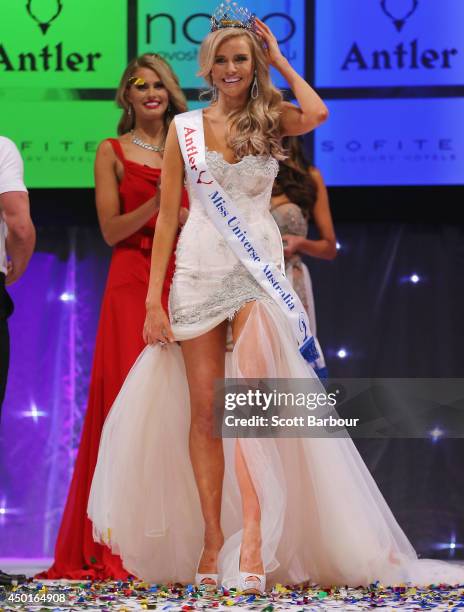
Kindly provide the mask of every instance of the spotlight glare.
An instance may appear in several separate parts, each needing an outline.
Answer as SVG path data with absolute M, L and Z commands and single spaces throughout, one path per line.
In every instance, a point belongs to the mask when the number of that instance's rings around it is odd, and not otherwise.
M 74 293 L 70 292 L 64 292 L 59 296 L 60 301 L 67 303 L 68 302 L 74 302 L 76 298 Z
M 2 507 L 0 509 L 0 515 L 6 515 L 7 511 L 6 508 Z
M 348 354 L 346 350 L 347 349 L 342 348 L 338 350 L 337 355 L 340 359 L 342 359 L 346 358 Z
M 452 541 L 453 542 L 449 542 L 437 543 L 433 545 L 434 550 L 446 551 L 450 551 L 450 554 L 454 554 L 454 551 L 459 549 L 463 549 L 464 545 L 459 543 L 454 542 Z
M 435 442 L 441 438 L 444 434 L 444 431 L 438 427 L 435 427 L 434 429 L 429 432 L 429 434 L 433 441 Z
M 336 245 L 336 249 L 337 251 L 341 250 L 342 247 L 341 242 L 340 244 L 337 240 Z
M 32 401 L 29 411 L 23 411 L 20 416 L 32 418 L 32 419 L 35 423 L 39 423 L 38 422 L 39 417 L 44 417 L 47 413 L 38 409 L 37 405 L 33 402 Z
M 410 279 L 411 283 L 416 284 L 420 281 L 420 277 L 416 274 L 412 274 L 410 277 Z

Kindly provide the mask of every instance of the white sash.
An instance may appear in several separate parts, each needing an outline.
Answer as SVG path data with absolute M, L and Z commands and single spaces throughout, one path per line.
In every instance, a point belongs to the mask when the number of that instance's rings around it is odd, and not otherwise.
M 308 317 L 303 305 L 287 279 L 273 263 L 256 239 L 239 210 L 211 174 L 207 166 L 203 122 L 203 112 L 201 109 L 177 115 L 175 119 L 178 138 L 184 161 L 188 180 L 205 209 L 208 216 L 236 256 L 262 288 L 269 294 L 282 310 L 289 321 L 302 355 L 310 363 L 315 362 L 319 356 L 314 338 L 311 333 Z

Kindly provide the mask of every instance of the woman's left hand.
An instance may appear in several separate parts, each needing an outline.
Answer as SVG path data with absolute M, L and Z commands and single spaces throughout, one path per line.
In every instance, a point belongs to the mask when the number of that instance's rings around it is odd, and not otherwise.
M 284 248 L 284 254 L 285 258 L 289 258 L 299 251 L 302 239 L 301 236 L 297 236 L 288 234 L 282 235 L 282 240 Z
M 265 44 L 267 51 L 267 55 L 269 63 L 272 67 L 278 68 L 278 66 L 285 58 L 280 49 L 276 38 L 269 27 L 264 22 L 257 18 L 256 19 L 256 28 L 258 36 L 260 37 Z

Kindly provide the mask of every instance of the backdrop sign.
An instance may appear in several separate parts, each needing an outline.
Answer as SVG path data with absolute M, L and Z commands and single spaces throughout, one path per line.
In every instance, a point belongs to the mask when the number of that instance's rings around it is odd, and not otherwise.
M 456 85 L 464 83 L 464 44 L 461 26 L 464 22 L 464 2 L 457 0 L 430 1 L 426 0 L 316 0 L 316 85 L 322 87 L 347 87 L 405 85 Z
M 114 87 L 120 76 L 120 71 L 127 58 L 127 2 L 122 0 L 29 0 L 0 2 L 0 87 L 48 88 L 97 88 Z
M 331 111 L 330 120 L 315 132 L 316 162 L 321 165 L 329 185 L 462 184 L 464 105 L 461 98 L 446 98 L 450 91 L 441 87 L 464 84 L 464 45 L 459 27 L 464 21 L 464 1 L 428 2 L 424 0 L 315 0 L 315 21 L 306 12 L 307 1 L 298 0 L 249 0 L 248 6 L 273 29 L 286 56 L 300 74 L 305 74 L 305 57 L 308 38 L 314 28 L 316 45 L 315 64 L 316 86 L 325 88 Z M 0 2 L 0 133 L 15 140 L 25 159 L 26 180 L 29 187 L 92 187 L 95 149 L 103 138 L 115 135 L 119 112 L 112 99 L 128 59 L 128 46 L 134 54 L 157 51 L 171 62 L 189 96 L 191 109 L 204 83 L 197 77 L 199 44 L 209 30 L 209 19 L 219 0 L 205 0 L 195 3 L 166 3 L 159 0 L 29 0 Z M 348 99 L 352 87 L 433 86 L 434 99 L 378 100 L 362 100 L 330 101 L 331 88 L 343 88 Z M 279 88 L 288 86 L 276 72 L 272 75 Z M 384 95 L 397 96 L 402 91 L 391 88 Z
M 62 101 L 10 102 L 2 102 L 2 115 L 7 117 L 16 116 L 22 118 L 14 125 L 7 125 L 0 116 L 0 133 L 8 136 L 16 143 L 24 159 L 26 186 L 31 187 L 47 188 L 52 187 L 93 187 L 93 168 L 97 146 L 103 138 L 115 135 L 117 122 L 121 112 L 112 101 Z M 29 112 L 32 103 L 34 108 L 34 113 Z
M 103 138 L 115 135 L 119 112 L 111 98 L 116 87 L 127 61 L 128 22 L 126 0 L 25 0 L 0 3 L 0 133 L 14 139 L 24 158 L 27 187 L 89 187 L 93 185 L 93 165 L 96 147 Z
M 204 87 L 204 81 L 195 76 L 198 70 L 198 55 L 200 43 L 209 31 L 211 14 L 219 4 L 219 0 L 204 0 L 195 3 L 175 2 L 168 5 L 160 0 L 138 0 L 138 49 L 140 53 L 156 51 L 171 63 L 184 88 L 195 88 Z M 259 0 L 251 0 L 245 5 L 267 23 L 274 32 L 284 53 L 298 72 L 304 75 L 305 67 L 305 2 L 301 0 Z M 275 72 L 272 77 L 279 87 L 287 87 L 286 82 Z
M 450 99 L 396 100 L 347 100 L 329 102 L 330 120 L 315 132 L 315 162 L 321 169 L 328 184 L 334 186 L 379 185 L 448 185 L 464 183 L 464 99 Z

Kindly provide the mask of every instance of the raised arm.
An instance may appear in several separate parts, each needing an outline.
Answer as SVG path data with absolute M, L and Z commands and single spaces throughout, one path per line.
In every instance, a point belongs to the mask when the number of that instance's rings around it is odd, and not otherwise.
M 322 124 L 328 117 L 328 109 L 322 100 L 312 87 L 296 72 L 281 52 L 277 41 L 270 28 L 262 20 L 257 19 L 257 33 L 261 37 L 267 48 L 269 63 L 279 71 L 281 75 L 285 78 L 295 97 L 298 102 L 299 107 L 287 102 L 283 102 L 282 109 L 281 128 L 282 136 L 293 136 L 306 134 Z
M 184 167 L 181 153 L 177 138 L 174 120 L 169 127 L 163 160 L 162 177 L 161 203 L 155 231 L 152 253 L 150 279 L 146 302 L 147 313 L 144 328 L 144 339 L 149 345 L 158 342 L 173 342 L 174 338 L 168 318 L 162 306 L 161 300 L 164 281 L 169 260 L 171 256 L 178 227 L 179 211 L 181 203 L 184 177 Z
M 159 197 L 158 193 L 135 210 L 121 215 L 116 165 L 117 159 L 109 141 L 105 140 L 100 145 L 97 151 L 95 163 L 95 185 L 97 213 L 102 234 L 105 241 L 110 247 L 132 235 L 147 223 L 155 214 L 159 205 Z

